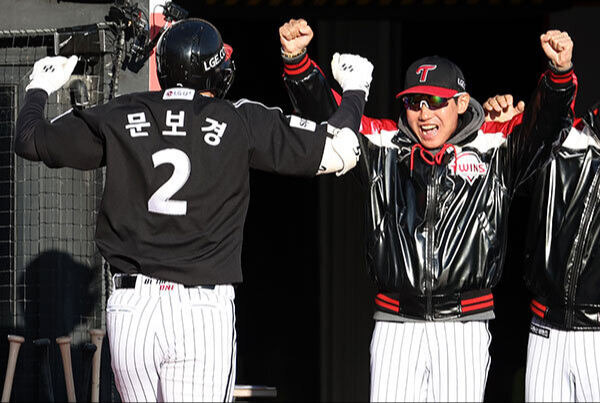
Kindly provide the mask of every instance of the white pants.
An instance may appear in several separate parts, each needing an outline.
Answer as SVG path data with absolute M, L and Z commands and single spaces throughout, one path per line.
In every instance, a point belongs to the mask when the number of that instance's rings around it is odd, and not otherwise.
M 483 401 L 486 381 L 490 362 L 489 347 L 491 340 L 487 321 L 478 321 L 460 322 L 456 321 L 440 322 L 390 322 L 376 321 L 371 344 L 371 401 L 407 401 L 420 402 L 443 401 L 463 402 L 472 401 Z
M 235 381 L 236 339 L 234 301 L 234 288 L 230 285 L 218 285 L 213 289 L 199 287 L 187 288 L 179 284 L 161 281 L 138 275 L 135 288 L 114 290 L 107 304 L 107 330 L 111 354 L 111 362 L 117 388 L 123 401 L 232 401 Z
M 564 331 L 548 327 L 542 320 L 534 317 L 531 323 L 528 346 L 526 374 L 526 401 L 565 402 L 600 402 L 600 331 Z

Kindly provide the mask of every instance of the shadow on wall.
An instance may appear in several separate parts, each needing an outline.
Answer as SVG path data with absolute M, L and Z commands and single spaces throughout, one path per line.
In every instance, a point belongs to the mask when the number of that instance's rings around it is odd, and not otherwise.
M 72 335 L 71 352 L 75 389 L 79 397 L 81 391 L 89 390 L 87 383 L 83 386 L 84 367 L 91 365 L 91 358 L 82 363 L 83 346 L 89 339 L 86 328 L 86 318 L 92 314 L 96 302 L 100 296 L 100 268 L 92 268 L 76 261 L 68 254 L 57 250 L 50 250 L 42 253 L 29 263 L 24 270 L 19 270 L 15 295 L 17 301 L 16 312 L 16 327 L 8 325 L 15 318 L 2 318 L 2 335 L 0 339 L 0 367 L 5 375 L 8 355 L 8 343 L 6 335 L 17 334 L 25 337 L 25 341 L 21 346 L 17 362 L 12 390 L 11 401 L 48 401 L 48 390 L 43 385 L 40 374 L 41 360 L 40 351 L 34 346 L 33 341 L 42 338 L 50 339 L 49 358 L 52 386 L 55 401 L 67 401 L 67 396 L 62 361 L 56 337 Z M 102 350 L 102 377 L 110 366 L 108 352 L 107 337 Z

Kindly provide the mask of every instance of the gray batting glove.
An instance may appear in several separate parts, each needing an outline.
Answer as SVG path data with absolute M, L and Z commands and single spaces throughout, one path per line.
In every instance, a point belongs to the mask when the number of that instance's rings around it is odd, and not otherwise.
M 34 64 L 32 72 L 30 76 L 30 82 L 25 90 L 36 89 L 43 89 L 49 95 L 61 88 L 69 79 L 78 61 L 78 57 L 74 55 L 68 58 L 61 56 L 49 57 L 45 57 L 39 60 Z
M 348 54 L 344 54 L 334 53 L 331 63 L 332 72 L 335 79 L 340 85 L 343 91 L 352 90 L 359 90 L 365 92 L 365 101 L 368 97 L 372 76 L 373 66 L 369 60 L 358 55 Z

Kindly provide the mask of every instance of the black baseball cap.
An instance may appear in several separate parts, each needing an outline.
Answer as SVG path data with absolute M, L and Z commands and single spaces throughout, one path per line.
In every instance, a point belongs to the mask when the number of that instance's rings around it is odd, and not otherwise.
M 445 58 L 436 55 L 422 58 L 416 61 L 410 65 L 406 72 L 404 90 L 396 95 L 396 99 L 407 94 L 423 94 L 434 95 L 446 98 L 450 98 L 458 93 L 466 90 L 464 75 L 457 65 Z

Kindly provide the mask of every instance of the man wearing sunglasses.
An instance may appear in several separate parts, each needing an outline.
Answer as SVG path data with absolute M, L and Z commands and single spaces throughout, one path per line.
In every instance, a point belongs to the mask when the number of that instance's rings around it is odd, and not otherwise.
M 364 118 L 361 123 L 362 179 L 370 197 L 368 213 L 370 229 L 367 245 L 368 264 L 379 292 L 376 297 L 375 327 L 371 345 L 371 401 L 482 401 L 490 362 L 488 320 L 494 318 L 492 289 L 499 281 L 506 248 L 508 209 L 516 187 L 549 157 L 553 142 L 570 128 L 572 120 L 571 104 L 575 90 L 571 60 L 573 44 L 567 33 L 549 30 L 539 39 L 550 66 L 542 77 L 522 118 L 503 123 L 485 123 L 483 108 L 466 91 L 466 81 L 460 69 L 449 60 L 436 56 L 425 57 L 411 64 L 406 72 L 404 89 L 396 95 L 406 107 L 397 120 Z M 309 118 L 323 120 L 337 109 L 337 99 L 320 70 L 305 52 L 313 32 L 304 20 L 291 20 L 280 28 L 285 83 L 295 108 Z

